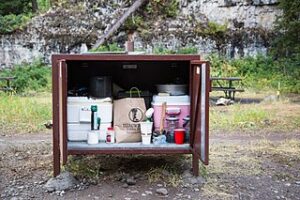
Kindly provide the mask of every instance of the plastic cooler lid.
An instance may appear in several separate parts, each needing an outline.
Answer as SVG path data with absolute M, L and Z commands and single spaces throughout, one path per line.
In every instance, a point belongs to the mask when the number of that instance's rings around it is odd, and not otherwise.
M 168 104 L 190 104 L 190 97 L 189 95 L 177 96 L 161 96 L 155 95 L 154 94 L 152 103 L 155 104 L 160 104 L 164 102 L 166 102 Z
M 112 101 L 112 99 L 108 97 L 106 98 L 96 98 L 80 97 L 67 97 L 67 102 L 72 103 L 111 103 Z

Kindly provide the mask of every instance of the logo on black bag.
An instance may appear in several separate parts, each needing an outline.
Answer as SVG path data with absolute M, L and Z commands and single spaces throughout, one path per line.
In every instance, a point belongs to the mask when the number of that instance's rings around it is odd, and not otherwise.
M 133 122 L 139 122 L 143 120 L 143 111 L 139 108 L 132 108 L 129 112 L 128 117 L 129 115 L 129 119 Z

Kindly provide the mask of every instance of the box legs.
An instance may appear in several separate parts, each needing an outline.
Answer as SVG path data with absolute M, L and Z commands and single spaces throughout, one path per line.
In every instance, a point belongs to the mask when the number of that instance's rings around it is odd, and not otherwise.
M 192 156 L 192 161 L 193 175 L 195 176 L 199 176 L 199 158 L 194 152 Z
M 54 172 L 53 176 L 55 177 L 60 174 L 60 158 L 59 151 L 55 150 L 53 152 L 53 168 Z

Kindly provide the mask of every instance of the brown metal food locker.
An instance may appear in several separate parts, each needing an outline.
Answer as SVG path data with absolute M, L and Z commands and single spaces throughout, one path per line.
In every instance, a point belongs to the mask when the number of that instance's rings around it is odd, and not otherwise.
M 52 56 L 53 101 L 53 157 L 54 177 L 60 173 L 61 164 L 66 164 L 68 155 L 93 154 L 192 154 L 192 160 L 193 172 L 195 176 L 199 176 L 199 158 L 204 164 L 208 165 L 209 143 L 209 136 L 208 131 L 209 115 L 208 111 L 209 107 L 210 78 L 209 69 L 209 62 L 200 60 L 200 55 L 138 55 L 116 54 L 58 54 Z M 101 144 L 89 146 L 82 143 L 78 145 L 74 142 L 68 141 L 67 112 L 67 105 L 68 89 L 75 85 L 77 82 L 84 85 L 88 85 L 88 79 L 95 74 L 112 76 L 112 80 L 118 80 L 123 87 L 134 84 L 139 87 L 152 90 L 158 82 L 164 82 L 179 75 L 189 85 L 190 105 L 190 142 L 183 145 L 162 145 L 156 146 L 152 144 L 148 145 L 129 145 L 125 146 L 118 144 L 103 147 Z M 123 65 L 132 66 L 137 66 L 135 70 L 125 70 Z

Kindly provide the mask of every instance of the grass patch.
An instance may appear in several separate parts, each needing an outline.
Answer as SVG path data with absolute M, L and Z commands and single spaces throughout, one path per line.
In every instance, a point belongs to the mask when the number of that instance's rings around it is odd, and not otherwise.
M 131 176 L 134 177 L 138 174 L 141 175 L 138 177 L 145 177 L 151 183 L 160 182 L 164 182 L 171 186 L 176 187 L 183 181 L 181 176 L 183 172 L 182 166 L 185 161 L 187 157 L 183 156 L 152 156 L 136 155 L 128 156 L 124 155 L 120 156 L 100 155 L 96 155 L 94 156 L 72 156 L 69 160 L 65 168 L 67 170 L 73 173 L 76 177 L 80 179 L 84 179 L 88 180 L 92 182 L 98 182 L 102 180 L 121 180 L 125 177 Z
M 262 128 L 262 125 L 263 127 L 265 121 L 270 119 L 272 114 L 273 113 L 267 112 L 260 106 L 255 104 L 250 105 L 252 106 L 246 105 L 237 104 L 229 107 L 211 107 L 210 118 L 210 124 L 212 129 L 215 130 L 224 130 L 249 129 L 253 129 Z
M 70 171 L 77 177 L 81 178 L 85 178 L 89 180 L 94 179 L 99 179 L 103 174 L 104 168 L 103 170 L 102 164 L 103 163 L 95 160 L 100 157 L 94 156 L 84 156 L 86 157 L 78 156 L 72 156 L 69 160 L 68 165 L 65 166 L 66 170 Z
M 1 133 L 7 134 L 14 133 L 33 133 L 41 131 L 45 131 L 44 122 L 52 119 L 51 100 L 51 95 L 48 94 L 31 97 L 13 96 L 3 95 L 0 96 L 0 127 Z
M 254 104 L 241 104 L 237 103 L 231 106 L 219 107 L 210 106 L 210 129 L 212 133 L 221 131 L 229 133 L 232 132 L 249 132 L 258 134 L 270 132 L 276 132 L 287 133 L 291 131 L 295 132 L 295 131 L 300 130 L 300 104 L 286 99 L 284 99 L 277 102 L 273 102 Z M 2 133 L 34 133 L 45 130 L 43 123 L 52 119 L 51 94 L 47 93 L 31 93 L 27 92 L 25 96 L 10 96 L 0 92 L 0 129 Z
M 295 116 L 291 122 L 291 126 L 294 127 L 298 127 L 299 129 L 300 125 L 300 116 L 298 115 L 299 116 Z
M 200 165 L 199 170 L 200 176 L 201 176 L 206 179 L 208 177 L 207 166 L 206 166 L 200 162 Z
M 174 187 L 177 187 L 181 182 L 182 184 L 182 177 L 180 172 L 178 171 L 180 170 L 174 170 L 174 167 L 170 168 L 170 166 L 166 165 L 164 165 L 164 166 L 156 168 L 154 168 L 150 169 L 147 173 L 149 183 L 153 183 L 161 181 L 165 182 Z
M 212 131 L 219 130 L 227 131 L 231 132 L 236 131 L 242 132 L 243 131 L 252 131 L 253 133 L 265 131 L 272 132 L 270 131 L 282 132 L 284 133 L 292 131 L 299 130 L 300 124 L 300 104 L 290 102 L 287 98 L 282 98 L 284 99 L 274 102 L 266 102 L 249 104 L 245 104 L 237 103 L 233 105 L 229 106 L 214 106 L 210 107 L 210 128 Z

